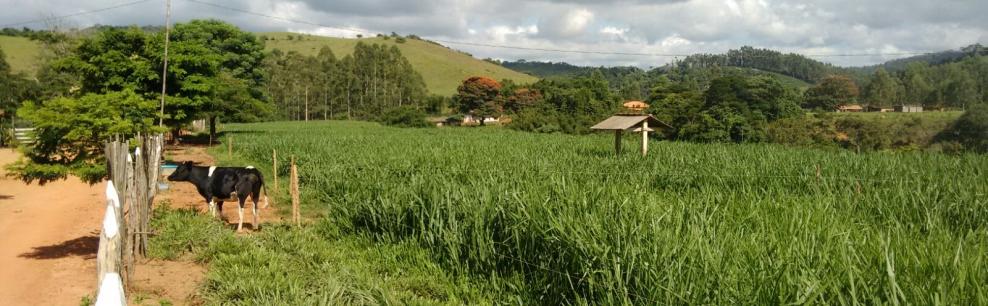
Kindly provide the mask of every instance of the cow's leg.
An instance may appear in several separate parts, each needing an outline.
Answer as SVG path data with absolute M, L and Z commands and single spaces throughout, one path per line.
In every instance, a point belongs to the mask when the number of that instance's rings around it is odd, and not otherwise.
M 244 217 L 244 213 L 243 209 L 244 207 L 245 199 L 239 199 L 238 213 L 239 217 L 237 229 L 238 232 L 242 232 L 242 226 Z
M 256 193 L 252 193 L 250 197 L 253 203 L 252 209 L 253 211 L 253 226 L 254 230 L 256 230 L 260 229 L 258 210 L 258 194 Z
M 217 200 L 216 202 L 216 206 L 217 214 L 219 219 L 223 220 L 223 212 L 222 214 L 223 204 L 225 202 Z
M 215 199 L 210 198 L 207 202 L 208 202 L 208 209 L 211 216 L 215 218 L 216 216 L 216 208 Z

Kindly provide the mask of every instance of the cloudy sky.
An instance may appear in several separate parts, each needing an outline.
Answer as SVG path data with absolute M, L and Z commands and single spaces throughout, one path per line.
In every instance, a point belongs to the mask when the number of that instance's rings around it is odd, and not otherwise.
M 252 31 L 290 31 L 332 36 L 353 37 L 360 33 L 383 33 L 416 34 L 471 53 L 480 58 L 519 59 L 568 62 L 581 65 L 634 65 L 642 67 L 659 66 L 674 59 L 673 55 L 721 52 L 744 45 L 803 53 L 820 60 L 846 66 L 872 64 L 899 57 L 904 53 L 955 49 L 974 43 L 988 44 L 988 0 L 829 0 L 807 1 L 755 0 L 539 0 L 535 1 L 501 0 L 172 0 L 173 19 L 178 22 L 199 18 L 218 18 Z M 12 24 L 48 16 L 60 16 L 126 4 L 135 0 L 0 0 L 0 24 Z M 164 0 L 146 0 L 139 3 L 90 14 L 69 17 L 62 20 L 63 25 L 82 27 L 97 24 L 130 25 L 159 25 L 164 23 Z M 545 51 L 532 49 L 599 51 L 606 54 Z M 509 49 L 476 44 L 520 47 L 530 49 Z M 34 23 L 26 26 L 39 28 L 45 25 Z M 837 54 L 867 56 L 827 56 Z M 251 12 L 275 17 L 261 17 Z

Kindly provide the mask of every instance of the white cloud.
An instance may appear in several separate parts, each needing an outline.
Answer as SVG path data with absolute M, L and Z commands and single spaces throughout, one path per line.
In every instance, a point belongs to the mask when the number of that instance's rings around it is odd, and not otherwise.
M 561 30 L 562 33 L 569 35 L 574 35 L 581 34 L 587 27 L 593 19 L 594 15 L 592 12 L 586 9 L 576 9 L 568 12 L 565 18 L 564 26 Z

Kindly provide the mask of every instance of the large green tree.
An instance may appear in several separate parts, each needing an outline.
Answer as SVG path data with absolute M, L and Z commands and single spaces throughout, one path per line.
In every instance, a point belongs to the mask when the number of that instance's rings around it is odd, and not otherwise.
M 899 84 L 898 79 L 891 77 L 884 68 L 879 67 L 872 76 L 869 83 L 865 88 L 863 97 L 865 102 L 870 106 L 875 107 L 890 107 L 900 101 L 901 97 L 901 84 Z
M 856 103 L 859 92 L 858 86 L 849 77 L 838 75 L 831 75 L 823 79 L 816 85 L 807 90 L 804 95 L 804 108 L 824 110 L 831 111 L 836 109 L 840 106 Z

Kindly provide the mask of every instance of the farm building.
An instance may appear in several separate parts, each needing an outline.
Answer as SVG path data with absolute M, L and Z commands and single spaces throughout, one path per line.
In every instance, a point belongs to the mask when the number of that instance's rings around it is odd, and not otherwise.
M 842 105 L 838 106 L 837 111 L 838 112 L 862 112 L 864 109 L 861 105 L 853 104 L 849 105 Z
M 895 107 L 895 111 L 898 112 L 923 112 L 923 107 L 918 105 L 898 105 L 896 106 Z
M 868 106 L 867 109 L 868 112 L 893 112 L 894 110 L 894 108 L 885 107 L 875 106 Z
M 480 124 L 480 118 L 472 115 L 467 115 L 463 116 L 463 124 Z M 499 123 L 499 119 L 497 118 L 488 116 L 483 118 L 485 124 L 496 123 L 494 124 Z

